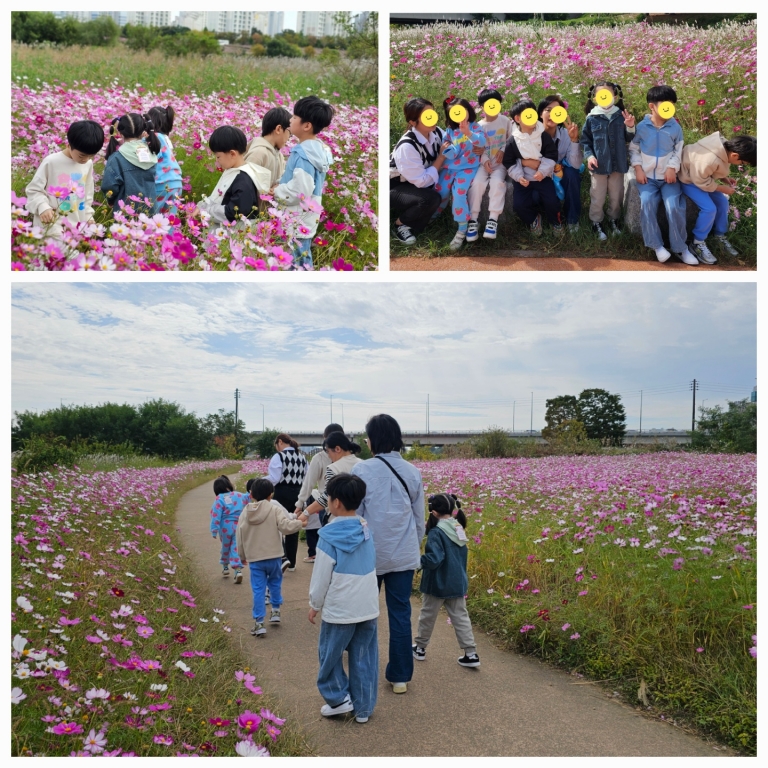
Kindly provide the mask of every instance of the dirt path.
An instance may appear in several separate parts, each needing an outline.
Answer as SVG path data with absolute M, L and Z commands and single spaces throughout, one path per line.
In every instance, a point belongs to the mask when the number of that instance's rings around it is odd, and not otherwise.
M 206 579 L 219 607 L 226 609 L 228 620 L 261 685 L 280 701 L 277 713 L 299 723 L 308 735 L 308 741 L 319 755 L 334 756 L 503 756 L 713 756 L 730 754 L 663 722 L 648 720 L 630 707 L 606 696 L 597 686 L 580 681 L 529 658 L 496 649 L 482 632 L 476 632 L 481 668 L 464 669 L 455 664 L 459 654 L 453 631 L 441 614 L 424 662 L 415 662 L 414 677 L 405 695 L 395 695 L 384 679 L 388 630 L 383 595 L 379 622 L 380 672 L 379 700 L 369 723 L 360 726 L 349 716 L 326 719 L 319 714 L 323 701 L 316 688 L 318 628 L 308 623 L 308 588 L 313 566 L 302 562 L 307 547 L 301 542 L 296 572 L 284 574 L 282 624 L 268 629 L 265 638 L 251 637 L 251 594 L 246 567 L 242 586 L 222 578 L 218 561 L 219 544 L 209 534 L 210 509 L 213 499 L 210 482 L 182 496 L 176 519 L 186 548 L 202 578 Z M 413 624 L 418 618 L 419 600 L 413 600 Z

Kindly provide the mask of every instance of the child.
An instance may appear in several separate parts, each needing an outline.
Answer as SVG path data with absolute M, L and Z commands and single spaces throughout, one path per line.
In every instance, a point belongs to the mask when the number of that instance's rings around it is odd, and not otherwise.
M 730 165 L 756 165 L 756 138 L 746 135 L 727 140 L 717 131 L 692 145 L 684 145 L 679 176 L 683 193 L 697 205 L 699 212 L 693 231 L 693 242 L 690 249 L 698 260 L 706 264 L 713 264 L 717 261 L 705 243 L 706 239 L 714 229 L 714 240 L 731 256 L 737 256 L 738 252 L 725 237 L 728 227 L 729 198 L 735 191 L 736 181 L 728 176 Z
M 151 108 L 145 117 L 145 121 L 151 121 L 160 143 L 160 150 L 157 155 L 158 161 L 155 167 L 156 208 L 159 213 L 177 214 L 177 202 L 182 198 L 182 179 L 181 168 L 175 157 L 169 135 L 173 128 L 175 112 L 172 106 Z
M 582 133 L 582 143 L 585 159 L 591 176 L 589 216 L 593 231 L 602 242 L 608 239 L 602 225 L 606 196 L 610 197 L 608 213 L 613 235 L 621 235 L 619 223 L 623 202 L 624 190 L 624 176 L 628 169 L 627 144 L 633 139 L 635 119 L 624 107 L 621 87 L 609 81 L 600 81 L 591 87 L 585 109 L 587 116 Z M 610 94 L 610 98 L 604 99 L 597 97 L 604 90 Z M 598 104 L 594 103 L 593 98 L 597 98 Z
M 509 112 L 512 122 L 511 137 L 506 146 L 502 162 L 513 182 L 513 211 L 527 224 L 534 235 L 542 235 L 542 218 L 538 205 L 543 206 L 547 220 L 555 231 L 562 230 L 560 204 L 552 177 L 557 159 L 557 148 L 552 138 L 545 130 L 537 115 L 534 123 L 527 126 L 521 119 L 526 109 L 536 113 L 534 102 L 527 99 L 516 103 Z
M 111 207 L 119 209 L 119 202 L 123 201 L 126 206 L 130 206 L 136 211 L 153 215 L 156 210 L 155 167 L 158 161 L 157 154 L 161 148 L 160 142 L 154 131 L 152 123 L 147 123 L 141 115 L 134 113 L 129 113 L 111 121 L 110 137 L 106 153 L 107 161 L 101 185 L 101 189 Z M 117 133 L 123 138 L 122 144 L 118 144 Z M 137 196 L 142 202 L 132 199 Z M 146 132 L 147 136 L 146 140 L 142 138 Z
M 222 566 L 222 576 L 226 578 L 229 574 L 230 563 L 235 570 L 234 584 L 242 583 L 242 566 L 236 545 L 235 532 L 242 509 L 248 502 L 248 495 L 243 493 L 234 491 L 234 487 L 227 476 L 223 475 L 214 481 L 214 492 L 216 496 L 216 500 L 211 510 L 211 519 L 210 530 L 214 540 L 218 536 L 222 541 L 220 562 Z
M 300 142 L 291 151 L 285 171 L 278 184 L 272 191 L 277 202 L 300 215 L 301 225 L 294 253 L 294 265 L 312 268 L 313 264 L 311 250 L 312 239 L 316 234 L 322 203 L 322 194 L 326 176 L 333 159 L 329 148 L 317 139 L 317 135 L 331 124 L 334 114 L 333 107 L 316 96 L 308 96 L 300 99 L 295 103 L 290 123 L 290 133 Z
M 653 249 L 659 262 L 666 262 L 671 256 L 670 252 L 664 247 L 657 219 L 658 201 L 663 201 L 669 225 L 670 248 L 685 264 L 698 265 L 698 260 L 688 250 L 686 243 L 686 208 L 680 185 L 677 180 L 684 140 L 682 130 L 678 122 L 661 114 L 658 108 L 666 102 L 676 103 L 676 92 L 671 87 L 662 85 L 651 87 L 647 93 L 647 102 L 651 114 L 644 117 L 637 127 L 636 133 L 629 146 L 630 161 L 634 168 L 641 205 L 641 226 L 645 245 Z
M 428 506 L 430 513 L 426 526 L 427 540 L 424 553 L 421 557 L 422 577 L 421 581 L 422 603 L 418 625 L 418 633 L 413 646 L 413 655 L 416 660 L 425 660 L 426 651 L 440 607 L 444 604 L 464 655 L 458 659 L 458 664 L 467 667 L 479 667 L 480 663 L 465 600 L 468 585 L 467 572 L 466 519 L 456 495 L 440 494 L 429 497 Z
M 260 200 L 259 193 L 269 192 L 269 170 L 245 160 L 247 138 L 241 130 L 232 126 L 221 126 L 213 131 L 209 140 L 209 150 L 214 153 L 218 167 L 222 168 L 223 172 L 213 192 L 198 204 L 199 209 L 208 212 L 214 221 L 218 224 L 237 222 L 242 217 L 252 219 L 258 217 Z
M 483 128 L 486 138 L 485 150 L 481 158 L 481 163 L 472 182 L 469 192 L 470 218 L 466 238 L 467 242 L 475 242 L 478 238 L 478 219 L 485 190 L 489 187 L 489 217 L 482 237 L 489 239 L 495 239 L 497 235 L 498 219 L 504 208 L 506 189 L 506 179 L 507 171 L 502 162 L 505 146 L 511 135 L 512 121 L 505 115 L 498 113 L 491 115 L 486 112 L 478 124 Z M 486 89 L 478 94 L 478 103 L 481 109 L 491 98 L 501 103 L 502 98 L 498 90 Z
M 379 614 L 379 603 L 374 544 L 366 521 L 355 514 L 366 493 L 366 484 L 361 478 L 341 472 L 329 480 L 326 486 L 329 509 L 334 516 L 331 522 L 320 530 L 316 559 L 309 590 L 309 621 L 314 624 L 317 613 L 323 610 L 319 641 L 319 657 L 318 688 L 326 703 L 320 710 L 325 718 L 355 710 L 357 723 L 367 723 L 377 701 L 378 668 L 377 618 Z M 345 672 L 343 666 L 343 651 L 348 653 L 349 677 Z M 306 514 L 299 518 L 306 522 Z
M 274 488 L 273 483 L 264 477 L 252 482 L 250 493 L 250 501 L 241 513 L 237 527 L 237 547 L 243 562 L 249 565 L 251 585 L 253 594 L 253 617 L 255 622 L 250 634 L 257 636 L 266 635 L 265 620 L 265 587 L 269 588 L 271 603 L 270 623 L 281 623 L 280 608 L 283 602 L 281 590 L 282 578 L 281 560 L 283 552 L 282 535 L 299 532 L 303 524 L 297 519 L 290 519 L 284 507 L 273 500 Z
M 68 148 L 45 157 L 26 189 L 27 200 L 26 207 L 34 215 L 33 224 L 44 229 L 48 236 L 58 237 L 62 232 L 62 227 L 56 220 L 58 216 L 64 216 L 73 223 L 87 222 L 92 220 L 94 212 L 92 204 L 94 194 L 93 159 L 104 145 L 104 131 L 96 121 L 84 120 L 72 123 L 67 130 Z M 58 195 L 48 191 L 51 187 L 58 188 Z
M 285 171 L 286 164 L 285 157 L 281 151 L 291 136 L 290 125 L 291 115 L 285 108 L 277 107 L 269 110 L 264 116 L 262 123 L 262 135 L 248 144 L 245 155 L 245 161 L 266 168 L 270 173 L 270 188 L 274 187 L 279 181 Z

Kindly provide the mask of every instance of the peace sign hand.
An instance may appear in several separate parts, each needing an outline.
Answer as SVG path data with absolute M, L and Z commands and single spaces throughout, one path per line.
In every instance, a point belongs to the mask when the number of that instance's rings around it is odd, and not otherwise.
M 576 143 L 578 142 L 578 138 L 579 132 L 578 125 L 574 123 L 568 118 L 565 126 L 567 130 L 571 142 Z
M 621 113 L 624 118 L 624 122 L 626 127 L 631 128 L 635 126 L 635 120 L 634 116 L 630 114 L 626 109 Z

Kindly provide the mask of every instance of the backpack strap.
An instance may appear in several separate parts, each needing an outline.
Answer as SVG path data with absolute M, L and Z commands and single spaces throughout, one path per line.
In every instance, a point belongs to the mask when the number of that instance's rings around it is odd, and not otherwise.
M 405 490 L 409 499 L 413 504 L 413 500 L 407 485 L 404 480 L 399 473 L 395 470 L 393 466 L 381 456 L 377 454 L 374 458 L 378 459 L 385 463 L 400 482 Z

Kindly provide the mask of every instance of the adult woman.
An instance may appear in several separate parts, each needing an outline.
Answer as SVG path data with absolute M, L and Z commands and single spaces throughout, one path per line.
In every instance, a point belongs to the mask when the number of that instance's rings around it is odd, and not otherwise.
M 275 487 L 274 500 L 278 502 L 287 510 L 293 510 L 296 506 L 303 481 L 307 471 L 307 463 L 306 459 L 299 449 L 299 444 L 287 434 L 281 433 L 275 440 L 276 452 L 270 460 L 267 477 Z M 283 569 L 295 571 L 299 532 L 292 534 L 286 535 L 284 541 L 284 556 Z
M 416 241 L 416 235 L 424 230 L 440 206 L 441 197 L 434 187 L 438 183 L 439 173 L 446 159 L 442 152 L 449 144 L 443 142 L 443 134 L 437 123 L 437 115 L 432 104 L 423 98 L 413 98 L 404 105 L 404 114 L 409 128 L 396 145 L 390 157 L 390 210 L 395 219 L 395 235 L 400 242 L 406 245 L 413 245 Z M 427 116 L 426 123 L 422 118 L 426 110 L 431 110 L 434 116 L 434 122 Z
M 425 532 L 424 490 L 420 471 L 399 456 L 403 445 L 400 427 L 394 418 L 384 413 L 371 418 L 366 426 L 367 440 L 374 458 L 358 463 L 351 469 L 351 474 L 361 477 L 367 485 L 366 495 L 357 513 L 366 519 L 376 547 L 376 566 L 379 588 L 384 584 L 389 626 L 389 660 L 384 674 L 396 693 L 405 693 L 413 672 L 410 596 L 414 572 L 420 564 L 420 544 Z

